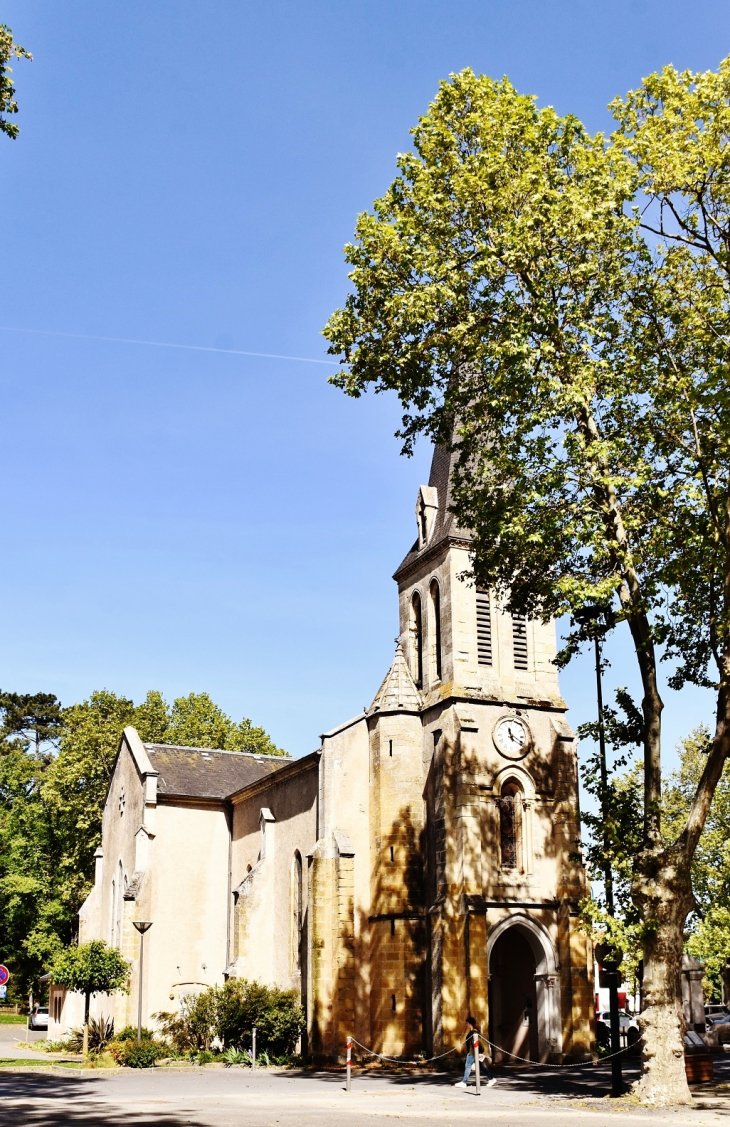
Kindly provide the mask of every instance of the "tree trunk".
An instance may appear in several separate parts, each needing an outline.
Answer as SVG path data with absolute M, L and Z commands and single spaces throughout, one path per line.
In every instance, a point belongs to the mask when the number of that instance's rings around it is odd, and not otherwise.
M 693 1103 L 685 1074 L 683 1037 L 685 1030 L 681 993 L 681 967 L 684 944 L 683 928 L 686 918 L 694 903 L 689 864 L 682 849 L 674 847 L 659 851 L 646 851 L 638 856 L 632 891 L 634 901 L 640 911 L 645 930 L 643 945 L 644 968 L 640 1022 L 642 1037 L 642 1075 L 633 1090 L 643 1102 L 656 1106 L 668 1106 Z

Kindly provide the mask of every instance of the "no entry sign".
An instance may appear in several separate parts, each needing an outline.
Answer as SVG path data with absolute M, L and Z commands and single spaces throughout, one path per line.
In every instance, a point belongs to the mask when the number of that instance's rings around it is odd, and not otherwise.
M 4 986 L 8 981 L 10 974 L 6 966 L 0 964 L 0 986 Z

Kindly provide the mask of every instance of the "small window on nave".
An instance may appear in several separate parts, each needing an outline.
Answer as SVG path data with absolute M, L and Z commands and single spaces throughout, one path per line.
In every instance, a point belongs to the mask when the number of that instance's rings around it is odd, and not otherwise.
M 527 616 L 518 614 L 512 616 L 513 640 L 513 646 L 514 668 L 517 670 L 528 670 L 527 621 Z
M 301 854 L 296 850 L 292 859 L 291 876 L 291 962 L 292 972 L 298 974 L 301 970 L 301 947 L 303 920 L 303 871 Z
M 491 610 L 489 590 L 477 589 L 476 594 L 477 656 L 479 665 L 491 666 L 493 664 L 492 657 Z

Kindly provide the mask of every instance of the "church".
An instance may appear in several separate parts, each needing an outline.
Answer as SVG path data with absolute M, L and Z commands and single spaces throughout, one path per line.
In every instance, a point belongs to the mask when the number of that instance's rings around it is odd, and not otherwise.
M 399 637 L 392 663 L 367 710 L 323 734 L 318 749 L 298 760 L 143 743 L 133 728 L 124 731 L 107 796 L 94 886 L 80 912 L 80 943 L 99 937 L 118 947 L 132 965 L 130 994 L 95 998 L 96 1012 L 114 1017 L 117 1028 L 135 1022 L 140 994 L 138 920 L 148 921 L 141 988 L 143 1023 L 154 1026 L 153 1013 L 174 1010 L 182 996 L 239 976 L 298 990 L 307 1018 L 303 1050 L 320 1059 L 341 1059 L 348 1033 L 375 1051 L 396 1057 L 437 1056 L 458 1043 L 466 1013 L 473 1013 L 506 1063 L 508 1053 L 543 1062 L 587 1059 L 593 1040 L 593 977 L 591 944 L 579 927 L 578 906 L 587 893 L 586 873 L 577 858 L 579 825 L 576 745 L 557 680 L 555 626 L 508 614 L 492 593 L 468 583 L 470 539 L 449 511 L 452 453 L 436 447 L 428 485 L 420 486 L 416 506 L 416 540 L 394 574 L 399 594 Z M 80 1022 L 81 998 L 51 986 L 49 1038 Z

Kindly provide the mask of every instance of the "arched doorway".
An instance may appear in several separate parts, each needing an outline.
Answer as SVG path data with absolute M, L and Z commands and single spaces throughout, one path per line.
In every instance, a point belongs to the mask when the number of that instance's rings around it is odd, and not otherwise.
M 497 1048 L 494 1059 L 503 1063 L 517 1063 L 510 1054 L 530 1060 L 546 1062 L 552 1054 L 561 1052 L 560 991 L 555 950 L 548 934 L 538 922 L 524 914 L 504 919 L 490 931 L 488 942 L 489 990 L 489 1039 Z

